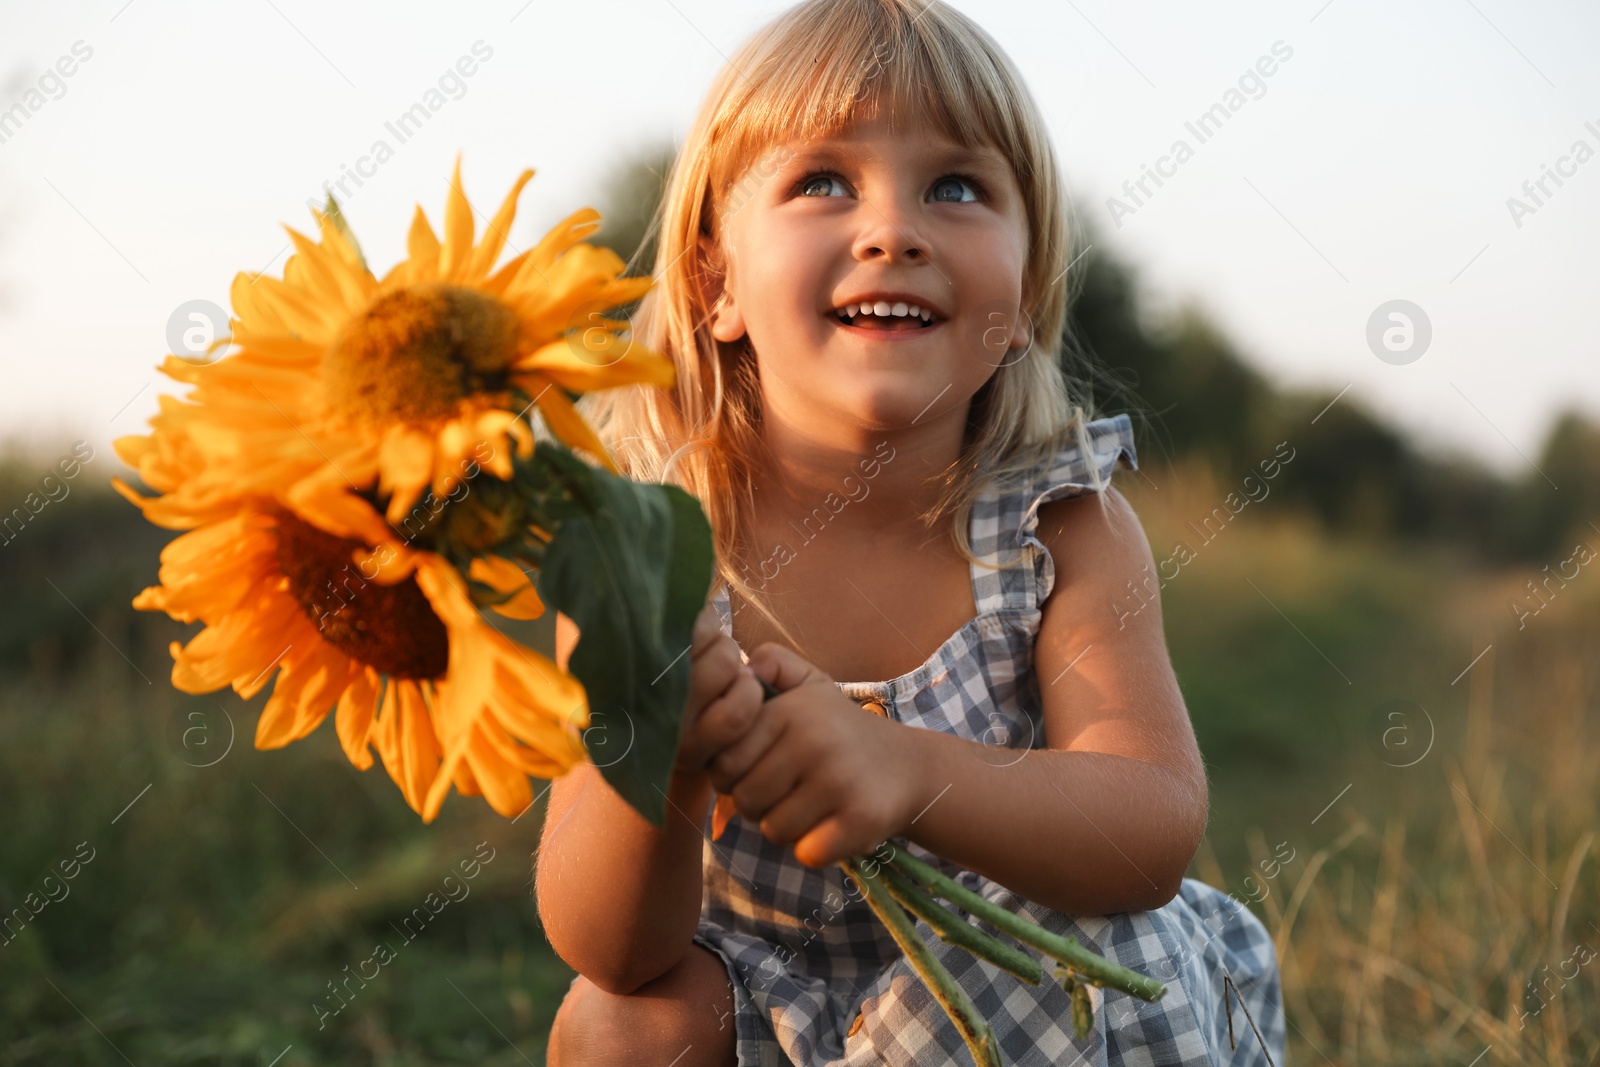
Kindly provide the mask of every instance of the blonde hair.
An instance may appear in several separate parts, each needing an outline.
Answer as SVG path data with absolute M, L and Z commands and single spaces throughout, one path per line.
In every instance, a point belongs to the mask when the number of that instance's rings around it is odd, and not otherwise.
M 948 515 L 958 553 L 977 564 L 967 536 L 972 502 L 986 486 L 1030 471 L 1071 443 L 1091 452 L 1082 428 L 1089 411 L 1070 397 L 1061 355 L 1069 294 L 1068 204 L 1059 168 L 1040 113 L 1013 65 L 987 32 L 940 0 L 804 0 L 761 29 L 731 56 L 712 86 L 674 162 L 650 231 L 659 235 L 653 285 L 632 319 L 635 341 L 674 360 L 678 375 L 673 391 L 638 385 L 586 395 L 580 405 L 627 475 L 638 480 L 675 483 L 700 501 L 714 529 L 717 575 L 799 645 L 738 567 L 761 443 L 761 394 L 753 356 L 746 343 L 723 344 L 711 336 L 703 284 L 715 271 L 697 247 L 701 233 L 720 242 L 721 222 L 749 196 L 751 167 L 784 142 L 832 136 L 851 125 L 861 107 L 886 107 L 894 131 L 922 118 L 964 147 L 992 145 L 1010 161 L 1025 204 L 1030 246 L 1025 263 L 1022 307 L 1032 323 L 1032 346 L 1021 359 L 1010 355 L 973 397 L 960 458 L 943 473 L 937 502 L 919 518 L 929 528 Z

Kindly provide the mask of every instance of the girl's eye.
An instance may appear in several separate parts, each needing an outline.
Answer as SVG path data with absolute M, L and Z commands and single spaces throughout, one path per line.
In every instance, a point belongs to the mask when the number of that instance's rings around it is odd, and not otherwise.
M 940 178 L 934 185 L 934 200 L 941 202 L 974 202 L 980 199 L 983 187 L 976 179 L 965 175 L 953 174 Z M 951 183 L 964 184 L 971 190 L 973 194 L 970 199 L 961 197 L 960 191 L 956 192 L 957 200 L 942 199 L 938 194 L 938 190 L 948 187 Z
M 802 180 L 799 186 L 799 191 L 802 196 L 812 195 L 807 191 L 817 186 L 818 182 L 833 182 L 838 180 L 838 176 L 825 172 L 820 172 L 816 174 L 809 175 Z M 827 196 L 827 192 L 820 195 Z
M 937 179 L 932 188 L 932 198 L 935 202 L 950 203 L 970 203 L 982 199 L 984 188 L 978 180 L 966 174 L 950 174 Z M 840 176 L 831 172 L 817 172 L 802 179 L 796 188 L 801 196 L 828 197 L 830 193 L 826 191 L 828 187 L 825 183 L 842 183 Z M 953 199 L 947 195 L 942 195 L 940 191 L 952 186 L 956 188 Z M 973 195 L 963 197 L 959 187 L 964 184 Z M 823 189 L 820 193 L 812 194 L 813 189 Z

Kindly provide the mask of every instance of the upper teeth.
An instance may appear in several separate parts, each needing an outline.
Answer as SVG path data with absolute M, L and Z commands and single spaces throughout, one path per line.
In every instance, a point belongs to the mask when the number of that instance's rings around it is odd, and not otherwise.
M 882 317 L 900 317 L 913 316 L 920 317 L 925 322 L 931 322 L 933 313 L 916 305 L 899 302 L 879 301 L 875 303 L 850 304 L 838 310 L 847 318 L 852 318 L 859 314 L 874 315 Z

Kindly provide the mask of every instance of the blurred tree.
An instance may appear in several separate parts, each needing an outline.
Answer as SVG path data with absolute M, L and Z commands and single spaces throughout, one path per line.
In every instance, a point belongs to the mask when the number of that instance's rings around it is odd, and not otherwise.
M 1538 471 L 1529 470 L 1516 485 L 1513 508 L 1517 546 L 1526 558 L 1543 561 L 1553 554 L 1566 555 L 1580 540 L 1600 548 L 1600 490 L 1600 423 L 1591 421 L 1574 408 L 1567 408 L 1553 422 L 1537 460 Z
M 593 242 L 611 248 L 629 264 L 628 275 L 649 274 L 654 268 L 657 245 L 657 212 L 677 150 L 671 144 L 661 144 L 639 152 L 632 160 L 615 170 L 603 184 L 599 208 L 604 221 Z
M 1187 303 L 1166 321 L 1151 322 L 1139 305 L 1135 272 L 1107 250 L 1086 216 L 1081 222 L 1078 244 L 1090 249 L 1075 269 L 1073 305 L 1067 329 L 1069 374 L 1086 383 L 1106 385 L 1115 401 L 1106 410 L 1127 409 L 1143 427 L 1142 441 L 1156 436 L 1159 449 L 1141 449 L 1141 456 L 1202 454 L 1225 481 L 1245 475 L 1285 440 L 1294 448 L 1293 473 L 1275 493 L 1283 504 L 1303 507 L 1330 530 L 1372 537 L 1401 537 L 1453 545 L 1485 561 L 1534 560 L 1569 542 L 1581 524 L 1600 513 L 1600 429 L 1571 412 L 1553 426 L 1540 465 L 1562 489 L 1560 496 L 1535 472 L 1514 486 L 1467 456 L 1430 456 L 1355 397 L 1332 390 L 1282 390 L 1251 365 L 1198 307 Z

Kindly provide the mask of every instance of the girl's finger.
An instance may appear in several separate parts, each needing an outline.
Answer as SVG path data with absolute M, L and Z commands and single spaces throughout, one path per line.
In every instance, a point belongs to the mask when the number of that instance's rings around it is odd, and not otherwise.
M 717 738 L 709 761 L 713 784 L 722 792 L 728 792 L 776 742 L 783 729 L 782 717 L 769 713 L 764 706 L 760 683 L 752 675 L 741 678 L 737 685 L 740 692 L 738 699 L 748 701 L 753 710 L 746 722 L 743 718 L 743 707 L 725 709 L 729 722 L 717 725 Z
M 852 847 L 851 839 L 840 812 L 836 811 L 825 815 L 800 836 L 794 845 L 795 856 L 804 865 L 816 868 L 828 866 L 853 853 L 868 851 L 871 846 Z
M 773 642 L 763 642 L 748 654 L 749 664 L 760 678 L 781 692 L 809 682 L 824 681 L 832 682 L 825 673 L 790 648 Z
M 749 731 L 759 717 L 762 697 L 759 680 L 742 668 L 735 668 L 733 679 L 719 695 L 709 698 L 699 714 L 685 725 L 683 745 L 703 753 L 702 768 L 709 769 L 709 760 L 729 744 Z
M 788 793 L 759 817 L 759 825 L 763 836 L 773 843 L 781 845 L 794 843 L 836 809 L 828 796 L 814 788 L 803 785 Z
M 730 688 L 741 667 L 740 652 L 733 640 L 720 632 L 710 640 L 706 647 L 696 651 L 690 678 L 689 709 L 698 709 L 701 715 L 707 706 Z
M 690 706 L 681 725 L 676 762 L 679 767 L 700 771 L 708 770 L 710 759 L 727 743 L 722 738 L 741 736 L 758 712 L 761 695 L 758 681 L 739 666 L 729 666 L 734 681 L 721 687 L 721 695 L 712 697 L 719 682 L 709 676 L 715 668 L 707 662 L 704 666 L 697 665 L 696 676 L 691 682 Z M 702 692 L 702 685 L 709 691 Z
M 774 807 L 794 795 L 802 777 L 803 768 L 794 761 L 781 759 L 774 746 L 769 745 L 745 774 L 734 776 L 724 791 L 733 797 L 740 813 L 752 822 L 759 822 Z

